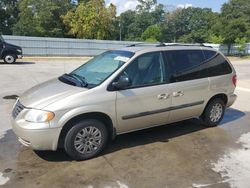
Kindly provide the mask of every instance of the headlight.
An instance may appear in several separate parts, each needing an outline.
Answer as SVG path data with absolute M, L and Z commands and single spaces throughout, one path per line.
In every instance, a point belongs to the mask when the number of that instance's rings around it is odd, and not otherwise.
M 26 114 L 24 119 L 27 121 L 31 122 L 40 123 L 47 122 L 51 121 L 54 117 L 55 116 L 53 112 L 46 111 L 40 110 L 32 109 L 30 110 L 29 110 L 27 114 Z
M 17 51 L 21 53 L 22 51 L 22 49 L 17 49 Z

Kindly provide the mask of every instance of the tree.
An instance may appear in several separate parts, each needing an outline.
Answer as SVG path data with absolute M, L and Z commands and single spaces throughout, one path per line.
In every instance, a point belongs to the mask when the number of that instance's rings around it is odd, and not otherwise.
M 223 44 L 226 44 L 228 47 L 228 55 L 231 49 L 231 46 L 235 41 L 237 38 L 240 39 L 246 37 L 248 40 L 250 36 L 248 32 L 250 27 L 250 1 L 240 0 L 231 0 L 227 3 L 223 4 L 221 11 L 221 13 L 217 22 L 214 26 L 212 30 L 215 35 L 221 35 L 224 40 L 223 39 Z
M 208 40 L 208 42 L 216 44 L 222 44 L 223 43 L 224 39 L 221 35 L 218 36 L 214 34 L 210 34 Z
M 1 8 L 0 11 L 0 34 L 4 34 L 9 33 L 8 25 L 6 23 L 6 19 L 7 15 L 4 9 Z
M 50 0 L 45 1 L 41 0 L 20 0 L 19 5 L 19 18 L 18 22 L 14 25 L 14 34 L 20 35 L 33 36 L 38 36 L 57 37 L 61 37 L 65 36 L 66 28 L 63 23 L 61 16 L 67 13 L 72 7 L 70 0 L 56 0 L 58 1 Z
M 164 18 L 164 6 L 161 4 L 157 4 L 156 5 L 157 1 L 149 0 L 145 0 L 143 1 L 139 1 L 140 4 L 137 7 L 136 11 L 133 11 L 129 10 L 123 13 L 119 17 L 122 29 L 122 38 L 126 40 L 142 40 L 142 34 L 148 27 L 156 24 L 159 25 L 163 22 Z
M 136 16 L 134 21 L 130 24 L 128 28 L 129 30 L 130 36 L 128 36 L 128 39 L 131 40 L 141 40 L 141 36 L 144 31 L 151 25 L 155 24 L 154 19 L 151 13 L 149 12 L 142 12 L 140 13 L 136 13 Z
M 79 2 L 79 4 L 82 3 L 86 3 L 90 1 L 91 0 L 76 0 L 78 4 Z
M 0 31 L 2 34 L 6 34 L 10 35 L 12 34 L 12 30 L 13 26 L 17 21 L 18 13 L 18 5 L 17 7 L 18 0 L 0 0 Z
M 141 37 L 142 39 L 143 40 L 149 42 L 156 42 L 161 40 L 161 28 L 157 25 L 152 25 L 150 26 L 143 32 Z
M 91 0 L 93 1 L 86 2 L 82 2 L 77 6 L 76 10 L 72 10 L 68 12 L 65 16 L 63 16 L 64 23 L 69 29 L 69 33 L 78 38 L 95 39 L 110 39 L 112 35 L 113 32 L 115 31 L 114 24 L 116 16 L 116 7 L 112 4 L 110 4 L 110 6 L 106 8 L 104 0 Z
M 157 0 L 138 0 L 139 4 L 138 6 L 137 4 L 136 10 L 139 12 L 144 12 L 144 11 L 148 12 L 152 10 L 153 10 L 154 6 L 156 6 L 157 2 Z
M 136 12 L 131 10 L 128 10 L 128 11 L 121 13 L 121 14 L 118 18 L 120 24 L 121 30 L 121 35 L 123 40 L 127 40 L 131 39 L 133 40 L 134 35 L 131 31 L 131 24 L 134 23 L 136 16 Z
M 239 54 L 244 54 L 246 49 L 247 38 L 245 37 L 241 38 L 237 38 L 235 41 L 235 42 L 237 45 L 237 47 L 236 48 Z
M 155 7 L 153 11 L 151 11 L 151 14 L 154 20 L 155 24 L 160 24 L 164 22 L 165 13 L 164 8 L 165 10 L 165 6 L 162 4 L 158 4 L 153 7 Z
M 196 8 L 188 7 L 190 8 L 178 9 L 171 13 L 166 14 L 165 23 L 164 21 L 163 29 L 163 33 L 165 41 L 170 42 L 174 42 L 178 41 L 181 42 L 185 42 L 202 43 L 207 41 L 209 36 L 209 31 L 213 24 L 216 22 L 217 14 L 212 12 L 212 10 L 207 8 Z

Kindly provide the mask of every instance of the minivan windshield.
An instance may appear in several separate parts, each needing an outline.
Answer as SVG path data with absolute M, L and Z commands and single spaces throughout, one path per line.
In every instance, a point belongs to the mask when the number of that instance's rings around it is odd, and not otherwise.
M 100 84 L 125 63 L 131 59 L 135 53 L 127 51 L 121 51 L 115 50 L 113 51 L 109 51 L 102 53 L 103 54 L 97 56 L 81 66 L 72 72 L 71 73 L 62 75 L 62 76 L 58 78 L 63 82 L 73 85 L 81 87 L 85 87 L 92 88 Z
M 4 40 L 2 36 L 0 34 L 0 41 L 1 43 L 5 41 Z

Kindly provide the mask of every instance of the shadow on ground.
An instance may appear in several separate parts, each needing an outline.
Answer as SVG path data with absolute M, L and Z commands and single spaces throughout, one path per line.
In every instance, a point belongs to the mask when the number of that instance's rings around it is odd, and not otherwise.
M 16 62 L 11 64 L 3 63 L 5 62 L 0 62 L 0 65 L 26 65 L 35 64 L 35 62 L 28 62 L 18 61 Z
M 236 109 L 230 108 L 226 110 L 225 115 L 223 119 L 220 124 L 221 125 L 231 122 L 235 121 L 235 120 L 239 119 L 244 116 L 245 116 L 245 113 Z
M 35 64 L 35 62 L 16 62 L 12 65 L 26 65 Z
M 102 155 L 112 153 L 118 151 L 122 149 L 135 147 L 137 146 L 144 145 L 156 142 L 168 142 L 170 139 L 205 129 L 207 128 L 202 125 L 200 120 L 196 119 L 188 120 L 158 127 L 152 128 L 147 129 L 126 134 L 118 136 L 114 141 L 110 142 Z M 65 150 L 61 149 L 57 151 L 34 151 L 38 156 L 47 161 L 59 162 L 64 161 L 71 161 L 71 160 L 64 151 Z M 223 120 L 220 125 L 224 125 L 230 122 L 236 121 L 245 115 L 245 113 L 235 109 L 230 108 L 226 112 Z

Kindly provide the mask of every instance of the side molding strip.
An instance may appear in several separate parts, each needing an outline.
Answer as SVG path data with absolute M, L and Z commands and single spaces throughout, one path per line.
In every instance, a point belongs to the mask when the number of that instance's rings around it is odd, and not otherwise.
M 163 109 L 156 110 L 143 112 L 135 114 L 123 116 L 122 119 L 124 120 L 136 118 L 154 114 L 161 113 L 174 110 L 178 110 L 178 109 L 190 107 L 199 105 L 204 104 L 204 101 L 199 101 L 197 102 L 191 103 L 177 106 L 165 108 Z

